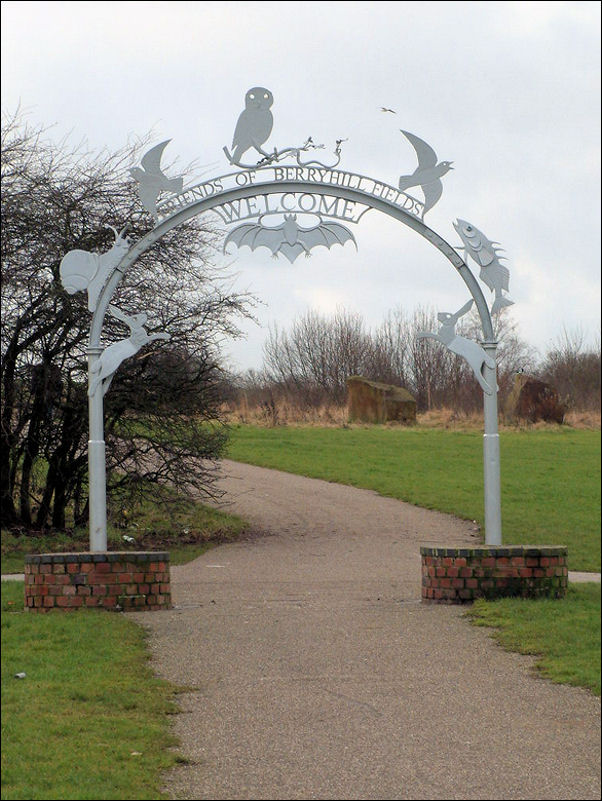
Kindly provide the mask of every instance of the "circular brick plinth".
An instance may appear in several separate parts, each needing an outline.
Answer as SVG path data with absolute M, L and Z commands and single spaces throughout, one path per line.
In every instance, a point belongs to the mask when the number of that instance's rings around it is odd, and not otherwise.
M 169 552 L 116 552 L 94 553 L 76 553 L 34 554 L 25 556 L 25 609 L 36 612 L 45 612 L 55 609 L 71 611 L 81 608 L 99 608 L 117 611 L 138 611 L 167 609 L 171 607 L 169 563 Z
M 476 548 L 450 548 L 421 546 L 420 550 L 422 562 L 422 601 L 447 604 L 458 604 L 470 602 L 478 598 L 522 597 L 527 598 L 547 597 L 560 599 L 566 595 L 568 581 L 567 546 L 540 547 L 536 546 L 484 546 Z

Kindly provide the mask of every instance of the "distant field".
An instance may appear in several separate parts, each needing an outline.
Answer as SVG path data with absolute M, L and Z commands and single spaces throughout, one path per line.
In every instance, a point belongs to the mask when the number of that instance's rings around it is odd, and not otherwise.
M 435 509 L 484 524 L 483 498 L 482 436 L 480 432 L 423 428 L 397 428 L 377 426 L 344 428 L 290 427 L 269 428 L 240 425 L 232 427 L 229 457 L 235 460 L 373 490 L 427 508 Z M 569 546 L 569 569 L 600 572 L 600 431 L 559 428 L 506 431 L 500 433 L 503 537 L 505 544 L 559 544 Z

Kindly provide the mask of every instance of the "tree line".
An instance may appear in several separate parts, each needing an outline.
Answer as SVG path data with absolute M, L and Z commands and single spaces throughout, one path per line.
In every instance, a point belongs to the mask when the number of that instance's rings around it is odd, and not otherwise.
M 418 411 L 451 408 L 469 414 L 483 409 L 482 391 L 466 361 L 432 340 L 417 338 L 420 332 L 437 330 L 438 326 L 435 309 L 420 307 L 410 311 L 398 307 L 388 312 L 381 324 L 372 330 L 367 327 L 361 314 L 340 309 L 331 316 L 309 311 L 295 319 L 287 330 L 274 326 L 270 328 L 264 344 L 263 368 L 233 378 L 234 398 L 244 395 L 250 405 L 264 405 L 280 398 L 301 409 L 324 404 L 344 404 L 347 392 L 346 380 L 353 375 L 404 387 L 415 397 Z M 587 346 L 583 334 L 563 332 L 557 341 L 541 359 L 536 349 L 523 340 L 509 310 L 504 309 L 493 318 L 495 336 L 498 341 L 498 383 L 501 409 L 513 386 L 516 373 L 526 373 L 553 385 L 567 408 L 583 411 L 600 411 L 600 345 Z M 457 334 L 477 341 L 481 335 L 478 314 L 474 310 L 457 325 Z

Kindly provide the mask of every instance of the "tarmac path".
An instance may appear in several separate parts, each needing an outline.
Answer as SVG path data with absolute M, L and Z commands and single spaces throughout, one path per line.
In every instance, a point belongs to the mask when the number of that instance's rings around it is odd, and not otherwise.
M 189 762 L 165 775 L 165 792 L 177 799 L 600 799 L 600 700 L 585 690 L 552 684 L 534 676 L 533 658 L 503 651 L 486 632 L 463 619 L 463 608 L 420 604 L 420 544 L 458 545 L 478 542 L 473 524 L 362 490 L 225 461 L 225 508 L 239 514 L 267 535 L 220 546 L 187 565 L 170 568 L 174 609 L 165 612 L 129 614 L 148 631 L 154 667 L 160 676 L 195 689 L 180 696 L 181 714 L 174 716 L 174 731 Z

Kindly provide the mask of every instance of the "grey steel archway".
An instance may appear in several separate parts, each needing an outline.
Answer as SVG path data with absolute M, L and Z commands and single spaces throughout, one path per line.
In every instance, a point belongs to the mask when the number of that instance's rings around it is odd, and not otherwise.
M 125 252 L 117 254 L 95 299 L 89 339 L 89 387 L 98 382 L 99 362 L 104 350 L 100 344 L 103 322 L 111 300 L 121 280 L 137 259 L 166 233 L 195 216 L 235 201 L 281 193 L 306 193 L 336 197 L 368 206 L 393 218 L 417 232 L 445 256 L 464 281 L 476 305 L 481 321 L 483 338 L 480 344 L 490 358 L 483 364 L 483 378 L 490 387 L 496 388 L 495 356 L 497 347 L 490 312 L 479 284 L 466 263 L 452 246 L 414 214 L 408 212 L 395 203 L 358 188 L 317 181 L 299 180 L 264 180 L 261 168 L 256 170 L 253 183 L 223 190 L 191 202 L 160 220 L 150 232 Z M 107 546 L 106 523 L 106 472 L 102 391 L 93 391 L 89 398 L 90 433 L 89 446 L 90 526 L 90 547 L 92 552 L 105 551 Z M 486 544 L 496 545 L 502 543 L 499 445 L 497 395 L 496 390 L 484 394 L 484 496 Z M 129 342 L 142 332 L 144 321 L 124 317 L 132 332 Z M 117 362 L 128 355 L 126 343 Z M 142 334 L 141 343 L 150 340 Z M 400 192 L 390 187 L 391 192 Z

